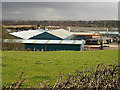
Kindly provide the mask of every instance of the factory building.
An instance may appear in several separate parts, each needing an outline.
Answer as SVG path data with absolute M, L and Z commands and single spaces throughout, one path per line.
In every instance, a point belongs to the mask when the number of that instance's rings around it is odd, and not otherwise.
M 23 31 L 18 32 L 10 33 L 9 34 L 19 38 L 22 39 L 28 39 L 26 40 L 30 39 L 45 40 L 69 40 L 74 36 L 72 32 L 67 31 L 63 29 L 50 30 L 46 31 L 41 29 L 37 30 L 33 30 Z
M 119 32 L 115 31 L 114 32 L 106 31 L 99 31 L 99 33 L 105 36 L 112 37 L 118 37 L 119 36 Z
M 26 50 L 37 51 L 35 50 L 44 51 L 58 51 L 63 50 L 78 51 L 84 51 L 84 41 L 80 40 L 31 40 L 33 39 L 29 40 L 31 39 L 27 40 L 19 39 L 15 39 L 11 42 L 14 43 L 20 43 L 25 44 L 25 48 Z M 9 39 L 5 39 L 4 42 L 7 43 L 12 43 L 8 41 L 10 40 Z
M 73 40 L 82 40 L 82 39 L 84 40 L 89 39 L 98 38 L 102 35 L 101 34 L 97 33 L 90 33 L 84 32 L 86 33 L 81 32 L 83 33 L 79 32 L 75 32 L 74 35 Z

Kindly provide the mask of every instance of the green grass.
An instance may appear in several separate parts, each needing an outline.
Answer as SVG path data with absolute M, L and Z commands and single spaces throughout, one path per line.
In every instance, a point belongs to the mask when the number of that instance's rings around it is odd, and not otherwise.
M 117 60 L 118 58 L 118 51 L 116 50 L 108 50 L 104 51 L 104 50 L 102 51 L 60 51 L 44 52 L 20 51 L 3 51 L 2 60 L 2 77 L 3 85 L 9 85 L 9 83 L 14 82 L 15 82 L 20 75 L 21 75 L 21 72 L 25 72 L 24 75 L 25 76 L 29 75 L 28 76 L 25 82 L 23 87 L 26 87 L 38 85 L 39 82 L 53 78 L 59 74 L 64 72 L 64 73 L 68 74 L 68 72 L 73 72 L 76 70 L 84 69 L 87 67 L 95 67 L 97 63 L 105 62 L 106 64 L 114 60 L 114 59 Z

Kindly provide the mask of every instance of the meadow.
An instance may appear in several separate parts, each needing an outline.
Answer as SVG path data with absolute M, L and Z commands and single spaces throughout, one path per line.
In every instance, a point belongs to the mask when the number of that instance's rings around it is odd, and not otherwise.
M 104 62 L 105 64 L 112 63 L 115 61 L 113 60 L 118 60 L 118 50 L 101 50 L 99 51 L 59 51 L 45 52 L 41 52 L 23 51 L 3 51 L 2 54 L 2 84 L 4 85 L 8 85 L 11 83 L 16 81 L 17 79 L 21 74 L 21 72 L 24 72 L 24 76 L 28 76 L 25 82 L 24 83 L 23 87 L 29 87 L 37 85 L 41 82 L 47 80 L 54 78 L 60 74 L 58 73 L 64 73 L 67 75 L 69 72 L 74 74 L 75 70 L 79 70 L 88 69 L 96 67 L 97 63 L 101 63 Z M 116 62 L 117 64 L 117 61 Z

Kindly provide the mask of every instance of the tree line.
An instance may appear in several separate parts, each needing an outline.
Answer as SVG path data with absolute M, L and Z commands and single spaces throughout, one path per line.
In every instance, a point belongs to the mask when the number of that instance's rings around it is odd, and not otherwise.
M 21 51 L 25 50 L 25 45 L 20 43 L 14 43 L 13 40 L 18 39 L 14 37 L 8 34 L 8 33 L 4 27 L 2 27 L 2 50 L 5 51 L 14 51 L 12 50 L 17 51 Z M 5 39 L 9 39 L 7 43 L 4 42 Z
M 73 21 L 70 20 L 66 21 L 16 21 L 10 20 L 12 21 L 6 20 L 7 21 L 3 20 L 2 23 L 5 25 L 35 25 L 39 24 L 43 26 L 49 26 L 47 25 L 56 26 L 73 26 L 88 27 L 108 27 L 109 28 L 114 27 L 118 27 L 118 21 L 116 20 L 102 20 L 88 21 L 81 21 L 83 20 Z

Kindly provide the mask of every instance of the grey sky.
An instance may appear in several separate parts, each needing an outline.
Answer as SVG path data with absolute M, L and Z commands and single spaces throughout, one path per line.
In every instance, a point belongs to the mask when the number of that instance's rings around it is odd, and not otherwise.
M 3 2 L 2 5 L 2 13 L 3 19 L 13 19 L 30 20 L 109 20 L 118 19 L 118 3 L 116 2 Z
M 3 2 L 119 2 L 120 0 L 0 0 Z

